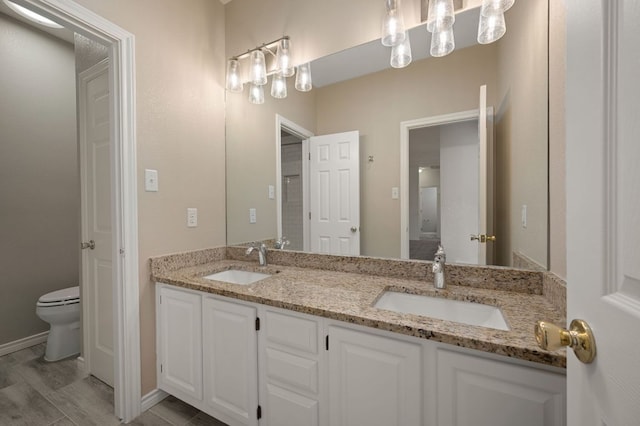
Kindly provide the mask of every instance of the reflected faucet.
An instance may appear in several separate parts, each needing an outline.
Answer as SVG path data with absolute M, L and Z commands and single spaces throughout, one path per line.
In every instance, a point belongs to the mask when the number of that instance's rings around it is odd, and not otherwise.
M 246 255 L 249 256 L 254 250 L 258 250 L 259 264 L 261 266 L 266 266 L 267 264 L 267 248 L 265 244 L 263 243 L 253 243 L 246 251 Z
M 283 249 L 288 245 L 290 244 L 290 242 L 287 238 L 286 236 L 282 236 L 281 238 L 275 241 L 275 243 L 274 248 L 282 250 Z
M 446 288 L 445 278 L 444 273 L 445 271 L 446 255 L 442 246 L 443 245 L 438 245 L 438 248 L 436 252 L 434 257 L 434 261 L 432 267 L 432 271 L 434 275 L 434 287 L 437 289 L 442 289 Z

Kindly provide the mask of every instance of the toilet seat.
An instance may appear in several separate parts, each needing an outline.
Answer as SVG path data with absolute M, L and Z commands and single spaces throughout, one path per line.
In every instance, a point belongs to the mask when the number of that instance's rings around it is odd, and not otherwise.
M 75 286 L 51 292 L 44 295 L 40 297 L 37 303 L 37 307 L 47 307 L 69 305 L 76 304 L 80 303 L 79 286 Z

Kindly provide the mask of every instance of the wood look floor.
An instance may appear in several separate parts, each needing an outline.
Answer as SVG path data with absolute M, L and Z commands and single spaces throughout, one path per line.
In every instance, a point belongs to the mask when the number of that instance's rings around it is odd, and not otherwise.
M 78 367 L 76 359 L 72 358 L 52 363 L 43 360 L 45 344 L 41 344 L 0 357 L 0 425 L 23 426 L 79 426 L 90 425 L 105 426 L 121 424 L 114 414 L 113 389 L 92 376 L 85 376 Z M 130 425 L 159 426 L 197 425 L 204 426 L 225 426 L 225 424 L 170 396 L 131 422 Z

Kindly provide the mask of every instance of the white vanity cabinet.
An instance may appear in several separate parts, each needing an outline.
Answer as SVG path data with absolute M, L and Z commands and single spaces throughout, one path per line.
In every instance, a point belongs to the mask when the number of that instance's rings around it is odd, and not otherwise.
M 159 388 L 193 405 L 202 400 L 203 393 L 202 342 L 201 294 L 189 292 L 169 286 L 159 286 L 156 296 L 157 302 L 157 372 Z
M 257 411 L 258 403 L 257 361 L 256 307 L 231 302 L 204 295 L 202 304 L 203 316 L 202 326 L 203 338 L 203 356 L 204 402 L 207 408 L 206 412 L 228 424 L 258 425 Z
M 259 365 L 260 397 L 263 415 L 260 425 L 277 426 L 319 426 L 326 416 L 323 411 L 327 406 L 322 399 L 324 393 L 326 373 L 324 362 L 324 337 L 321 318 L 265 306 L 260 314 L 263 319 L 259 340 Z
M 258 426 L 258 411 L 256 306 L 240 303 L 205 293 L 159 284 L 157 288 L 157 333 L 158 387 L 197 408 L 223 421 L 231 426 Z
M 423 377 L 422 358 L 422 345 L 388 337 L 331 325 L 327 329 L 329 337 L 329 425 L 334 426 L 356 426 L 360 425 L 375 426 L 420 426 L 422 422 L 422 381 Z
M 561 369 L 330 319 L 303 314 L 287 310 L 159 284 L 157 288 L 157 322 L 158 382 L 161 389 L 232 426 L 472 426 L 564 426 L 566 422 L 566 377 Z

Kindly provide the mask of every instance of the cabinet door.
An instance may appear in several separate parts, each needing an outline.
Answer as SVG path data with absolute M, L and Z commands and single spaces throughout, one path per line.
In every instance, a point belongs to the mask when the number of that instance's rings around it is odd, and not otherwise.
M 565 424 L 566 382 L 564 375 L 445 350 L 440 348 L 437 352 L 437 425 L 466 426 L 560 426 Z
M 328 327 L 329 341 L 329 417 L 331 426 L 421 426 L 422 380 L 421 345 L 334 326 Z
M 230 425 L 257 425 L 258 390 L 257 377 L 257 358 L 256 309 L 253 307 L 208 297 L 204 297 L 203 307 L 204 375 L 204 394 L 205 404 L 210 414 Z
M 158 334 L 158 367 L 159 387 L 165 391 L 190 402 L 192 398 L 198 401 L 202 400 L 202 370 L 201 295 L 167 287 L 161 286 L 158 289 Z

